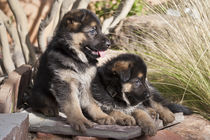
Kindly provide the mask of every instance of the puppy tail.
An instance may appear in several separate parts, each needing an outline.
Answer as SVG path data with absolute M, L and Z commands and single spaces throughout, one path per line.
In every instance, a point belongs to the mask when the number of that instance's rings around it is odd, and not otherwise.
M 153 96 L 153 100 L 157 102 L 162 104 L 162 105 L 166 107 L 171 111 L 174 113 L 183 112 L 184 115 L 189 115 L 193 113 L 193 111 L 189 108 L 185 106 L 178 104 L 169 102 L 169 101 L 162 96 L 158 90 L 149 84 L 149 87 L 151 92 Z
M 183 112 L 184 115 L 189 115 L 193 113 L 193 111 L 189 108 L 185 106 L 178 104 L 173 103 L 169 103 L 165 105 L 166 107 L 170 109 L 173 113 Z

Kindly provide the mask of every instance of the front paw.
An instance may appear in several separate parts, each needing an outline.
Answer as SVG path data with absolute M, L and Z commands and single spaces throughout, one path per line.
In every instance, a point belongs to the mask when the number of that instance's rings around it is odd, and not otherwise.
M 68 122 L 73 128 L 74 129 L 81 132 L 86 132 L 87 127 L 88 128 L 91 128 L 93 125 L 94 124 L 90 121 L 86 119 L 68 119 Z
M 137 119 L 136 121 L 138 125 L 142 128 L 142 132 L 143 131 L 145 135 L 152 136 L 154 136 L 157 132 L 157 128 L 154 121 L 151 119 L 145 120 Z
M 147 108 L 147 111 L 149 115 L 150 115 L 153 120 L 157 120 L 158 118 L 158 113 L 152 108 Z
M 107 116 L 99 118 L 98 117 L 95 121 L 100 124 L 103 125 L 111 125 L 115 124 L 115 119 L 112 117 L 107 115 Z
M 115 118 L 117 124 L 121 125 L 128 126 L 136 125 L 136 121 L 135 120 L 132 116 L 126 115 L 125 116 L 117 118 Z
M 175 119 L 175 117 L 173 113 L 169 110 L 166 110 L 162 113 L 160 113 L 160 117 L 163 121 L 163 124 L 166 125 L 169 123 L 173 122 Z

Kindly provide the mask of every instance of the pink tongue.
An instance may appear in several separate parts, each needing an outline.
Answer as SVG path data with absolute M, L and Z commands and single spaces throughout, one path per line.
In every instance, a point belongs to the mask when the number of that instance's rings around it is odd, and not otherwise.
M 98 55 L 101 57 L 104 57 L 105 55 L 105 51 L 98 51 Z

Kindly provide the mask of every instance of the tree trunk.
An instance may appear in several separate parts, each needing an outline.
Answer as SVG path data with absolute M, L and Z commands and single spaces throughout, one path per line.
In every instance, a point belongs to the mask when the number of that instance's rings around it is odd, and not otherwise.
M 45 19 L 41 21 L 39 28 L 38 35 L 38 39 L 37 37 L 39 47 L 41 50 L 41 52 L 44 52 L 46 48 L 47 44 L 46 46 L 46 42 L 44 37 L 44 33 L 45 29 L 55 17 L 58 11 L 59 13 L 61 5 L 63 1 L 64 0 L 54 0 L 54 1 L 48 14 Z
M 20 42 L 17 31 L 14 25 L 13 25 L 11 20 L 0 10 L 0 19 L 1 17 L 7 30 L 13 40 L 14 44 L 14 53 L 13 51 L 14 60 L 16 67 L 18 67 L 24 64 L 25 64 L 24 55 L 23 57 L 22 50 Z
M 122 0 L 120 3 L 120 4 L 116 12 L 115 11 L 115 16 L 113 16 L 105 20 L 102 27 L 102 31 L 103 33 L 108 34 L 111 28 L 112 30 L 121 20 L 125 18 L 131 9 L 135 1 L 136 0 Z
M 74 4 L 72 9 L 86 9 L 90 1 L 91 0 L 76 0 L 76 2 Z
M 66 13 L 71 9 L 72 9 L 73 5 L 76 0 L 64 0 L 61 7 L 60 12 L 59 21 L 61 21 L 61 20 Z
M 21 6 L 18 0 L 7 0 L 8 3 L 12 12 L 15 17 L 17 26 L 17 29 L 20 40 L 21 45 L 24 53 L 24 58 L 25 56 L 26 63 L 30 63 L 34 64 L 36 60 L 35 56 L 35 52 L 34 51 L 33 46 L 30 41 L 29 39 L 28 32 L 28 24 L 27 19 L 22 7 Z
M 12 60 L 9 47 L 7 35 L 6 29 L 5 27 L 2 19 L 0 19 L 0 40 L 2 47 L 2 49 L 3 63 L 7 73 L 8 74 L 14 70 L 15 68 L 14 64 Z

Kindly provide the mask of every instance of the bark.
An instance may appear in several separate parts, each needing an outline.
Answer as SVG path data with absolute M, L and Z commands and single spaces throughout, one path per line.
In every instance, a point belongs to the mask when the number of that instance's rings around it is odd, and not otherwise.
M 46 46 L 46 42 L 44 36 L 45 29 L 51 22 L 56 15 L 59 10 L 60 12 L 61 3 L 62 5 L 63 0 L 54 0 L 54 1 L 48 14 L 45 19 L 41 21 L 38 32 L 38 39 L 37 37 L 39 47 L 41 50 L 41 52 L 44 52 L 46 48 L 47 44 Z
M 21 6 L 18 0 L 7 0 L 8 3 L 12 12 L 15 17 L 16 21 L 18 34 L 20 39 L 20 41 L 26 62 L 27 63 L 29 63 L 30 60 L 30 63 L 34 64 L 36 60 L 35 56 L 35 52 L 34 51 L 33 46 L 30 41 L 29 39 L 28 32 L 28 24 L 27 19 L 22 7 Z
M 113 16 L 105 20 L 102 26 L 102 32 L 106 34 L 107 34 L 111 31 L 109 30 L 115 28 L 118 23 L 127 16 L 127 15 L 131 9 L 135 1 L 136 0 L 122 0 L 116 12 L 115 11 L 115 16 Z
M 72 9 L 86 9 L 90 1 L 91 0 L 76 0 L 76 2 L 74 4 Z
M 0 10 L 0 18 L 3 20 L 4 24 L 5 25 L 8 32 L 13 40 L 14 44 L 14 53 L 13 51 L 14 60 L 16 67 L 18 67 L 24 64 L 25 64 L 24 56 L 23 55 L 21 46 L 17 31 L 14 25 L 13 25 L 11 20 Z
M 4 25 L 3 20 L 0 19 L 0 40 L 2 47 L 2 54 L 3 64 L 7 73 L 8 74 L 14 70 L 15 68 L 14 64 L 11 57 L 9 46 L 7 35 L 6 29 Z

